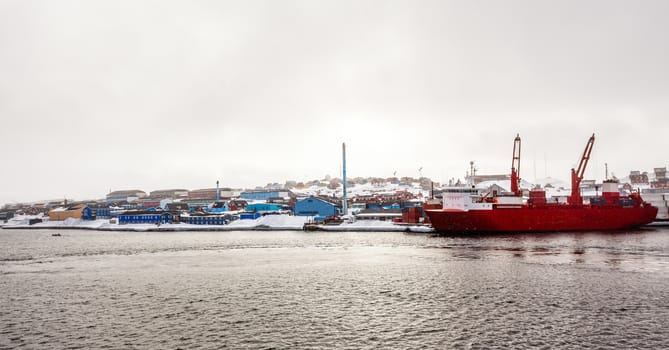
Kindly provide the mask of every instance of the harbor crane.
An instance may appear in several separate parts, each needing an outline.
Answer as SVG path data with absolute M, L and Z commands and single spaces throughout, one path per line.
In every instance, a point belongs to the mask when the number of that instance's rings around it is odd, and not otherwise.
M 520 196 L 520 190 L 520 160 L 521 140 L 518 133 L 514 141 L 513 156 L 512 160 L 511 175 L 511 192 L 513 192 L 515 196 Z
M 580 193 L 580 185 L 583 178 L 586 167 L 589 160 L 592 149 L 594 144 L 595 138 L 594 132 L 586 145 L 585 149 L 581 158 L 577 169 L 571 168 L 571 194 L 568 199 L 568 203 L 571 205 L 583 205 L 583 199 Z

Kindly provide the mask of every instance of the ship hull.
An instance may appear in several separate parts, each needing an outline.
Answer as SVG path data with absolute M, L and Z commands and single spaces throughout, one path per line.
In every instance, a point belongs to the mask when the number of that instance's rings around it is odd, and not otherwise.
M 480 210 L 458 211 L 443 209 L 430 209 L 424 210 L 435 230 L 442 232 L 541 232 L 566 231 L 617 230 L 635 228 L 653 222 L 657 214 L 658 208 L 650 206 L 628 208 L 618 207 L 577 207 L 560 205 L 535 208 L 531 207 L 509 208 L 495 208 L 491 210 Z

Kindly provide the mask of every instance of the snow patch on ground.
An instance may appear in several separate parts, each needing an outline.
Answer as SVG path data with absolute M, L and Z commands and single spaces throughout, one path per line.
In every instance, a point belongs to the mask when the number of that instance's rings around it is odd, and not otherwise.
M 231 229 L 248 228 L 264 229 L 298 230 L 302 230 L 305 223 L 312 219 L 312 217 L 304 216 L 278 215 L 267 215 L 254 220 L 236 220 L 225 226 Z
M 44 217 L 30 216 L 15 217 L 2 226 L 6 229 L 14 228 L 49 229 L 67 228 L 76 229 L 85 229 L 107 231 L 219 231 L 246 230 L 303 230 L 305 223 L 312 222 L 313 217 L 305 216 L 279 215 L 267 215 L 254 220 L 240 220 L 234 221 L 227 225 L 199 225 L 180 223 L 155 225 L 157 224 L 124 224 L 110 223 L 109 219 L 85 220 L 69 218 L 63 221 L 46 221 L 30 225 L 29 220 L 34 219 L 45 219 Z M 395 224 L 389 221 L 367 220 L 360 220 L 353 222 L 346 222 L 339 225 L 319 225 L 318 229 L 329 231 L 393 231 L 434 232 L 432 228 L 428 226 Z

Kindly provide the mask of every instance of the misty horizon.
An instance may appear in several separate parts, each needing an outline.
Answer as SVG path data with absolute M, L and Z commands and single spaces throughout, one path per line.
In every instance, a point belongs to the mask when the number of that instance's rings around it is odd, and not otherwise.
M 55 198 L 95 198 L 111 189 L 207 188 L 217 180 L 228 187 L 249 188 L 268 183 L 341 176 L 341 143 L 346 142 L 348 177 L 385 176 L 424 176 L 445 184 L 452 178 L 463 178 L 473 160 L 481 174 L 509 173 L 514 136 L 519 133 L 523 141 L 521 178 L 551 177 L 567 181 L 592 132 L 597 138 L 585 178 L 603 180 L 606 163 L 610 172 L 624 178 L 631 170 L 649 171 L 667 166 L 666 139 L 669 129 L 669 45 L 667 41 L 669 4 L 663 1 L 509 2 L 396 1 L 372 2 L 339 1 L 159 2 L 58 1 L 0 2 L 0 108 L 3 157 L 0 204 Z

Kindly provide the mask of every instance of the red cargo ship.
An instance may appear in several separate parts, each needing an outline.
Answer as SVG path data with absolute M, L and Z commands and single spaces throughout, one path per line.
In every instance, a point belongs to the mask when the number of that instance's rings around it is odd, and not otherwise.
M 468 190 L 460 192 L 447 192 L 443 194 L 443 209 L 424 208 L 435 230 L 443 232 L 534 232 L 557 231 L 614 230 L 635 228 L 653 222 L 659 209 L 644 201 L 636 191 L 628 196 L 620 196 L 617 182 L 608 180 L 604 182 L 601 197 L 591 198 L 589 204 L 584 204 L 579 188 L 594 142 L 594 133 L 586 146 L 577 170 L 571 169 L 571 193 L 566 203 L 548 202 L 544 190 L 536 189 L 529 191 L 529 198 L 525 200 L 520 192 L 520 136 L 515 138 L 511 174 L 511 195 L 479 195 Z

